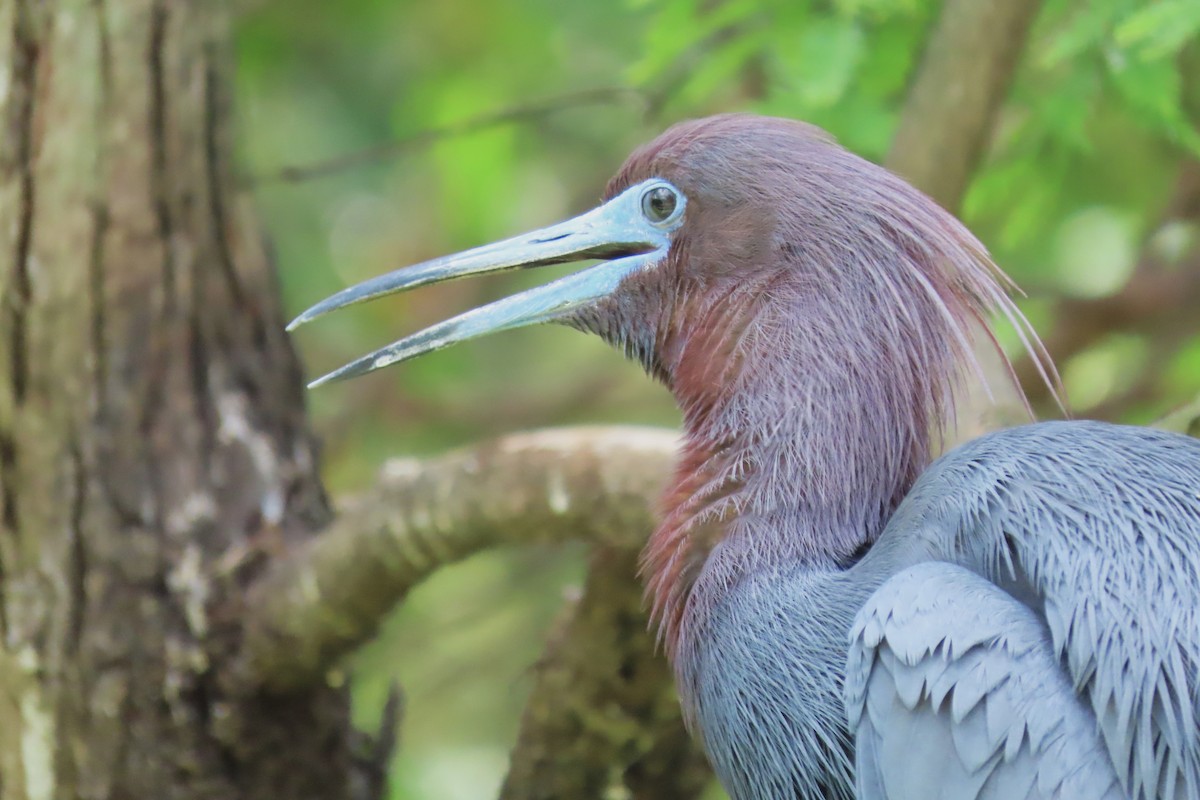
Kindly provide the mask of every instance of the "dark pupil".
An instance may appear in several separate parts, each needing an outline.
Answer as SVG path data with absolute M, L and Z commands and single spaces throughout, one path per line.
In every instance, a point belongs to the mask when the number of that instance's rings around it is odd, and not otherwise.
M 648 192 L 643 201 L 643 210 L 651 220 L 660 221 L 667 219 L 673 212 L 676 206 L 676 198 L 674 192 L 664 187 L 658 187 Z

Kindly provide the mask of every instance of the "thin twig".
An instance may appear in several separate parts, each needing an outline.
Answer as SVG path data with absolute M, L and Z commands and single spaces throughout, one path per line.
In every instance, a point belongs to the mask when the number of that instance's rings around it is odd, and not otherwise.
M 260 174 L 249 179 L 252 186 L 283 182 L 297 182 L 316 179 L 349 169 L 396 157 L 413 150 L 429 146 L 444 139 L 466 135 L 502 125 L 526 122 L 562 111 L 592 105 L 602 105 L 631 101 L 644 104 L 644 96 L 639 90 L 629 87 L 603 87 L 567 93 L 538 101 L 518 105 L 404 136 L 392 141 L 306 164 L 286 166 L 275 171 Z

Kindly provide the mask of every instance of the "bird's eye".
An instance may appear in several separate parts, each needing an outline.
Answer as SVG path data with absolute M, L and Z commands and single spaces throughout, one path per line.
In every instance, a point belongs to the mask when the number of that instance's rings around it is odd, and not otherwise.
M 678 198 L 676 193 L 672 188 L 660 185 L 649 190 L 641 197 L 642 212 L 649 221 L 656 223 L 661 223 L 670 219 L 675 212 L 678 204 Z

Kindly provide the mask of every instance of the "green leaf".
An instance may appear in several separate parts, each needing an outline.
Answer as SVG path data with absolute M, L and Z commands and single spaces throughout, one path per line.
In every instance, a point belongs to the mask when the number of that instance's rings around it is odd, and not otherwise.
M 1182 106 L 1182 78 L 1172 62 L 1167 60 L 1149 61 L 1136 61 L 1114 57 L 1110 74 L 1115 88 L 1143 125 L 1165 136 L 1188 150 L 1195 155 L 1200 156 L 1200 134 L 1192 124 Z
M 761 54 L 764 44 L 765 32 L 761 30 L 752 30 L 735 37 L 708 52 L 697 68 L 689 74 L 686 82 L 672 99 L 672 103 L 693 109 L 710 107 L 714 97 L 720 96 L 722 87 L 730 90 L 735 85 L 737 77 L 749 61 Z
M 922 5 L 922 0 L 834 0 L 833 4 L 836 11 L 844 16 L 882 20 L 897 16 L 910 15 L 918 11 Z
M 1015 248 L 1043 237 L 1050 226 L 1058 221 L 1055 209 L 1059 199 L 1056 176 L 1062 169 L 1062 164 L 1019 154 L 1010 160 L 990 166 L 973 182 L 964 201 L 964 217 L 990 216 L 1002 220 L 999 229 L 999 242 L 1005 248 Z
M 1200 337 L 1193 337 L 1175 356 L 1164 374 L 1164 381 L 1173 395 L 1180 396 L 1186 393 L 1193 393 L 1200 388 Z
M 657 11 L 644 33 L 643 40 L 642 57 L 628 68 L 628 80 L 634 85 L 644 85 L 660 75 L 684 53 L 704 37 L 695 13 L 695 2 L 691 0 L 665 0 L 657 3 Z
M 1064 76 L 1046 95 L 1037 97 L 1035 110 L 1036 122 L 1053 141 L 1074 151 L 1089 152 L 1092 148 L 1090 131 L 1102 85 L 1100 78 L 1095 69 L 1077 68 Z
M 1133 51 L 1142 60 L 1154 60 L 1172 57 L 1193 37 L 1200 31 L 1200 3 L 1195 0 L 1162 0 L 1138 11 L 1125 18 L 1115 29 L 1114 38 L 1117 46 Z
M 899 96 L 907 86 L 926 31 L 925 27 L 918 19 L 903 19 L 868 29 L 868 45 L 864 48 L 857 74 L 854 79 L 855 94 L 860 93 L 879 98 Z
M 864 53 L 865 37 L 862 29 L 855 21 L 846 18 L 825 17 L 812 20 L 796 40 L 778 42 L 772 52 L 777 77 L 792 88 L 802 105 L 815 110 L 837 104 L 845 95 Z
M 694 0 L 665 0 L 646 32 L 643 57 L 629 68 L 627 78 L 634 86 L 645 86 L 668 72 L 692 50 L 723 31 L 744 26 L 761 12 L 758 0 L 728 0 L 710 9 L 700 10 Z
M 1040 66 L 1047 68 L 1072 60 L 1087 51 L 1098 48 L 1104 43 L 1113 27 L 1130 4 L 1129 0 L 1087 0 L 1057 35 L 1052 37 L 1039 58 Z

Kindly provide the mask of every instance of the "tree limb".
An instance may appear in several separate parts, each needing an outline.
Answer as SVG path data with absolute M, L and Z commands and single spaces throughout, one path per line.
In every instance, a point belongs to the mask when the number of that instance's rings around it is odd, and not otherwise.
M 1040 0 L 946 0 L 912 85 L 886 163 L 949 210 L 956 210 L 992 135 L 995 118 L 1005 98 L 1034 19 L 1041 4 Z
M 517 434 L 426 461 L 407 459 L 391 461 L 384 467 L 376 485 L 341 509 L 333 525 L 320 536 L 280 561 L 253 587 L 246 624 L 246 680 L 280 691 L 317 682 L 338 659 L 373 635 L 381 618 L 416 584 L 440 567 L 493 545 L 546 543 L 579 540 L 630 550 L 639 549 L 652 527 L 652 504 L 671 467 L 677 437 L 673 432 L 651 428 L 587 427 Z
M 657 653 L 653 638 L 646 633 L 648 620 L 642 604 L 642 589 L 636 580 L 638 549 L 595 548 L 582 597 L 569 604 L 548 641 L 523 718 L 510 769 L 500 796 L 502 800 L 555 800 L 559 798 L 627 797 L 633 800 L 682 800 L 696 797 L 712 777 L 702 753 L 686 733 L 666 661 Z

